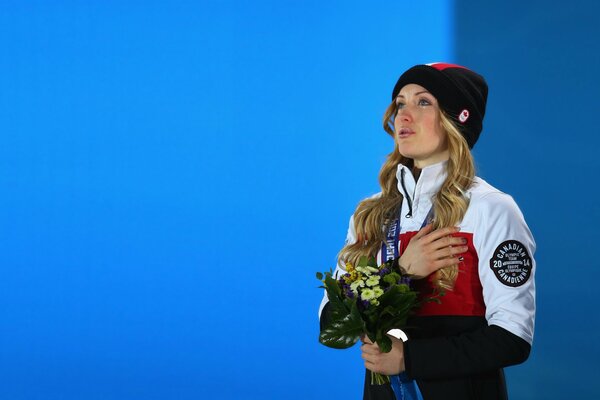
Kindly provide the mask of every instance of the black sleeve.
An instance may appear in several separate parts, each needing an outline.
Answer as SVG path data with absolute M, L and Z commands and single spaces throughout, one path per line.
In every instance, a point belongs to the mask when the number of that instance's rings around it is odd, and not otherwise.
M 522 363 L 528 358 L 531 346 L 527 341 L 498 326 L 490 325 L 475 331 L 454 336 L 408 340 L 405 344 L 404 349 L 406 372 L 412 379 L 427 379 L 456 378 L 496 370 L 511 365 Z

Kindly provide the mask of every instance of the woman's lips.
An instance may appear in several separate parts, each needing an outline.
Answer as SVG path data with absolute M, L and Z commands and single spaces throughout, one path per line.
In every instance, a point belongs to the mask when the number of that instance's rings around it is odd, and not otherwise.
M 406 138 L 414 134 L 415 132 L 409 128 L 401 128 L 398 132 L 398 137 L 402 139 L 405 138 Z

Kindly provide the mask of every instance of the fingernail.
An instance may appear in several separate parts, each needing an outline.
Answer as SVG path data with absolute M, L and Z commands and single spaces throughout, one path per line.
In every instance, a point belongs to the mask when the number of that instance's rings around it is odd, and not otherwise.
M 458 259 L 461 263 L 464 259 L 464 257 L 463 256 L 459 256 Z

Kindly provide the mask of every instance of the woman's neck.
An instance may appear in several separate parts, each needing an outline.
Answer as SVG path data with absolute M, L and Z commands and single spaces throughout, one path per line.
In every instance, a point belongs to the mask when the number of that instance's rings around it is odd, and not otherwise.
M 428 166 L 436 164 L 449 159 L 449 150 L 447 149 L 428 156 L 422 159 L 413 159 L 413 165 L 419 169 L 423 169 Z
M 411 169 L 412 174 L 415 180 L 415 183 L 419 179 L 422 169 L 417 167 L 413 165 L 413 166 Z

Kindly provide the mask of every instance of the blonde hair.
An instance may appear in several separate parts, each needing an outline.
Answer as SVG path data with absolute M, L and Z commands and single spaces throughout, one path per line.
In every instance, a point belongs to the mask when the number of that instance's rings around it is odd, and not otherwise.
M 348 243 L 339 251 L 338 262 L 343 266 L 347 261 L 356 265 L 360 256 L 376 256 L 385 240 L 387 226 L 398 216 L 403 197 L 398 188 L 398 181 L 396 176 L 397 166 L 401 163 L 409 168 L 413 168 L 413 160 L 401 155 L 395 143 L 394 149 L 387 157 L 380 171 L 379 178 L 382 194 L 359 202 L 354 214 L 354 227 L 357 239 L 355 243 Z M 475 171 L 473 158 L 466 141 L 453 121 L 444 112 L 440 110 L 440 123 L 447 136 L 449 158 L 446 165 L 447 177 L 432 200 L 434 213 L 433 228 L 437 229 L 456 225 L 461 222 L 467 210 L 469 202 L 466 193 L 473 182 Z M 458 274 L 458 264 L 436 271 L 433 282 L 437 287 L 452 290 Z M 384 113 L 383 126 L 385 131 L 394 138 L 393 120 L 396 113 L 396 105 L 393 101 Z

